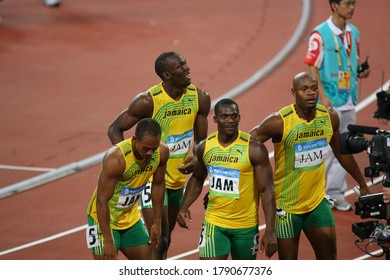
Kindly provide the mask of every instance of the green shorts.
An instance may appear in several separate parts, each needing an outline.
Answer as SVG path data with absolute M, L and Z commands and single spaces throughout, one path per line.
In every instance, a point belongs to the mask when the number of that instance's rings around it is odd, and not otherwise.
M 184 193 L 184 186 L 180 188 L 175 190 L 171 189 L 165 189 L 164 206 L 169 206 L 174 207 L 179 209 L 181 205 Z M 150 193 L 151 188 L 151 184 L 148 183 L 144 190 L 142 194 L 141 203 L 141 209 L 150 208 L 152 208 L 151 191 Z
M 149 242 L 149 236 L 141 218 L 134 225 L 127 229 L 121 230 L 110 229 L 113 237 L 114 243 L 118 251 L 124 248 L 129 247 L 133 247 L 147 245 Z M 103 255 L 103 247 L 104 239 L 99 226 L 97 222 L 88 214 L 88 226 L 86 230 L 87 244 L 88 248 L 92 248 L 93 254 L 98 255 Z
M 307 227 L 328 227 L 335 226 L 335 222 L 334 217 L 330 208 L 329 204 L 325 198 L 313 211 L 303 214 L 293 214 L 285 212 L 283 209 L 277 208 L 276 223 L 276 234 L 277 238 L 292 238 L 299 235 L 302 230 Z
M 166 189 L 166 196 L 168 200 L 168 206 L 180 209 L 184 194 L 184 186 L 182 187 L 174 190 L 172 189 Z
M 152 208 L 152 203 L 151 188 L 152 182 L 149 180 L 146 184 L 141 196 L 140 200 L 141 202 L 141 209 L 145 209 Z M 163 205 L 163 206 L 167 206 L 168 205 L 168 201 L 166 193 L 165 195 Z
M 199 244 L 199 256 L 202 258 L 211 258 L 231 254 L 232 260 L 255 260 L 256 258 L 259 247 L 259 236 L 258 225 L 251 228 L 243 229 L 230 229 L 216 226 L 205 221 L 203 223 Z

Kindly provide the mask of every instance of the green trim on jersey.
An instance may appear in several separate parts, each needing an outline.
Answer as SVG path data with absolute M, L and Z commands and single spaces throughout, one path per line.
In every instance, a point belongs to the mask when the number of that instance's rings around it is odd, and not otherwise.
M 317 104 L 316 116 L 312 121 L 308 122 L 301 119 L 296 112 L 293 104 L 281 109 L 279 112 L 284 124 L 282 141 L 275 143 L 275 164 L 277 167 L 274 178 L 274 185 L 277 205 L 289 213 L 300 214 L 308 212 L 314 209 L 322 200 L 325 196 L 325 159 L 327 155 L 328 145 L 333 134 L 331 120 L 328 112 L 323 105 Z
M 126 167 L 122 175 L 118 177 L 112 198 L 110 199 L 108 203 L 110 214 L 110 228 L 119 230 L 129 228 L 138 221 L 141 216 L 137 203 L 148 181 L 157 169 L 160 163 L 160 147 L 153 154 L 151 158 L 143 160 L 138 160 L 135 156 L 132 149 L 132 138 L 120 142 L 116 145 L 121 151 L 126 163 Z M 88 206 L 87 213 L 98 222 L 96 205 L 97 187 L 96 187 Z
M 203 157 L 203 161 L 207 169 L 210 184 L 209 199 L 205 215 L 205 221 L 218 226 L 226 228 L 235 229 L 249 228 L 258 224 L 258 206 L 259 192 L 254 182 L 254 169 L 251 163 L 249 156 L 250 134 L 240 131 L 238 137 L 233 143 L 226 147 L 219 144 L 218 139 L 218 132 L 212 133 L 207 137 Z
M 177 170 L 177 167 L 182 165 L 189 156 L 193 142 L 193 130 L 199 109 L 198 92 L 196 86 L 192 84 L 186 87 L 185 91 L 179 100 L 172 99 L 165 91 L 161 83 L 148 89 L 153 101 L 153 113 L 152 118 L 156 120 L 160 125 L 162 132 L 161 141 L 168 145 L 170 152 L 170 156 L 167 163 L 166 176 L 165 175 L 167 189 L 178 189 L 184 186 L 186 180 L 186 176 Z

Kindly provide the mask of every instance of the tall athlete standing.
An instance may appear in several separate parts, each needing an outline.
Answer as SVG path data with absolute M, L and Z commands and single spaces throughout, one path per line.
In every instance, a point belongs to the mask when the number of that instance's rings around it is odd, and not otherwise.
M 276 230 L 279 259 L 298 259 L 298 249 L 301 232 L 304 232 L 314 250 L 317 259 L 337 259 L 337 254 L 335 222 L 329 204 L 326 199 L 325 180 L 325 162 L 329 144 L 342 166 L 356 181 L 359 185 L 363 195 L 369 192 L 364 178 L 353 156 L 349 155 L 343 155 L 339 153 L 339 118 L 336 112 L 331 108 L 327 108 L 320 104 L 317 104 L 319 96 L 318 82 L 314 74 L 303 72 L 294 77 L 291 92 L 295 99 L 295 103 L 284 107 L 271 115 L 264 120 L 250 132 L 253 137 L 263 143 L 271 139 L 275 148 L 275 166 L 274 183 L 277 207 Z
M 210 98 L 208 94 L 191 83 L 190 69 L 185 58 L 176 52 L 164 52 L 158 56 L 155 62 L 155 72 L 161 78 L 162 82 L 137 95 L 130 103 L 129 107 L 118 115 L 109 128 L 108 133 L 110 139 L 113 144 L 123 140 L 125 131 L 130 129 L 143 118 L 150 117 L 156 120 L 160 124 L 162 131 L 162 141 L 168 145 L 170 152 L 166 173 L 166 200 L 162 223 L 162 239 L 158 250 L 154 250 L 153 255 L 154 259 L 165 259 L 171 240 L 171 235 L 176 223 L 176 218 L 181 204 L 187 174 L 192 172 L 197 160 L 195 156 L 190 156 L 190 150 L 192 145 L 194 154 L 200 141 L 206 138 L 208 125 L 206 120 L 210 110 Z M 146 188 L 142 201 L 142 209 L 145 222 L 149 231 L 153 222 L 153 212 L 151 208 L 148 190 Z

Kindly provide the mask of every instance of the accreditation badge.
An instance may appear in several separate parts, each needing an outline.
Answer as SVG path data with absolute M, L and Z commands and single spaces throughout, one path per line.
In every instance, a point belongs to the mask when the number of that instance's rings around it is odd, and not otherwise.
M 350 84 L 351 72 L 347 70 L 348 71 L 344 71 L 340 70 L 339 72 L 338 70 L 338 91 L 339 93 L 348 94 L 350 91 Z

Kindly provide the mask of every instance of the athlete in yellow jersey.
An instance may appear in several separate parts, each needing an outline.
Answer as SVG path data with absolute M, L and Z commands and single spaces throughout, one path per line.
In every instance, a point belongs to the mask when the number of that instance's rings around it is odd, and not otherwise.
M 194 154 L 200 141 L 207 137 L 207 118 L 210 108 L 210 98 L 208 94 L 191 83 L 190 69 L 187 64 L 186 59 L 180 54 L 173 52 L 165 52 L 158 56 L 155 63 L 156 74 L 161 78 L 162 82 L 137 95 L 130 103 L 129 107 L 120 114 L 109 127 L 109 138 L 114 145 L 124 139 L 124 132 L 130 129 L 143 118 L 150 117 L 158 121 L 162 130 L 162 141 L 168 145 L 170 152 L 170 157 L 167 165 L 166 176 L 166 200 L 162 223 L 162 238 L 159 249 L 153 251 L 153 259 L 165 259 L 171 239 L 171 234 L 175 226 L 177 214 L 180 207 L 184 189 L 186 174 L 191 174 L 198 158 L 189 155 L 192 146 Z M 142 198 L 142 212 L 149 232 L 153 223 L 153 210 L 150 204 L 150 193 L 148 185 L 144 191 Z
M 275 167 L 274 184 L 277 207 L 276 230 L 279 259 L 298 259 L 298 248 L 301 231 L 305 233 L 313 248 L 317 259 L 337 259 L 335 224 L 333 216 L 329 205 L 325 198 L 325 165 L 326 151 L 329 144 L 343 167 L 356 181 L 360 185 L 363 195 L 369 192 L 364 178 L 355 160 L 352 155 L 343 155 L 339 153 L 339 119 L 337 113 L 332 109 L 317 104 L 319 95 L 318 88 L 318 83 L 314 75 L 305 71 L 296 75 L 293 80 L 292 94 L 295 98 L 295 104 L 284 107 L 280 111 L 269 116 L 250 132 L 253 137 L 262 142 L 272 139 L 275 149 Z
M 188 183 L 181 207 L 178 216 L 178 222 L 180 226 L 188 228 L 187 220 L 192 220 L 188 209 L 199 196 L 202 191 L 204 181 L 208 175 L 210 185 L 207 206 L 199 244 L 199 255 L 201 259 L 227 259 L 230 253 L 232 259 L 256 259 L 259 243 L 258 219 L 259 199 L 260 197 L 266 221 L 266 231 L 260 243 L 261 251 L 265 249 L 267 257 L 271 257 L 276 251 L 275 220 L 275 200 L 272 179 L 272 169 L 268 157 L 268 152 L 264 145 L 252 139 L 249 134 L 238 130 L 240 118 L 238 105 L 232 99 L 222 99 L 215 106 L 214 122 L 218 124 L 218 131 L 209 135 L 206 140 L 201 143 L 198 149 L 198 163 Z
M 198 92 L 196 87 L 192 84 L 188 85 L 184 90 L 183 94 L 176 100 L 171 97 L 165 90 L 161 82 L 148 90 L 153 100 L 153 111 L 152 118 L 158 121 L 162 129 L 162 141 L 168 145 L 170 152 L 170 158 L 167 164 L 166 179 L 166 188 L 176 190 L 182 188 L 186 180 L 186 175 L 180 172 L 177 167 L 181 165 L 189 157 L 194 130 L 194 126 L 198 113 L 199 109 Z
M 88 216 L 87 243 L 88 247 L 92 248 L 92 252 L 95 259 L 116 259 L 119 250 L 129 259 L 152 259 L 148 234 L 143 225 L 137 203 L 146 184 L 150 177 L 154 176 L 152 187 L 152 200 L 155 220 L 150 232 L 151 240 L 155 247 L 159 245 L 161 234 L 161 219 L 165 189 L 164 176 L 169 153 L 168 147 L 161 141 L 161 130 L 159 124 L 151 118 L 146 118 L 139 122 L 136 128 L 135 136 L 122 141 L 107 151 L 104 157 L 97 187 L 92 196 L 87 211 Z
M 275 149 L 275 165 L 279 167 L 275 170 L 274 181 L 276 199 L 279 207 L 289 213 L 296 214 L 303 214 L 314 210 L 323 200 L 326 195 L 325 189 L 319 188 L 307 188 L 301 187 L 311 185 L 313 181 L 320 185 L 325 185 L 325 178 L 323 175 L 325 166 L 324 161 L 327 155 L 327 149 L 333 133 L 331 120 L 328 111 L 324 106 L 317 104 L 316 111 L 316 117 L 309 122 L 302 120 L 296 112 L 295 105 L 289 105 L 283 108 L 278 112 L 283 120 L 283 135 L 280 142 L 274 143 Z

